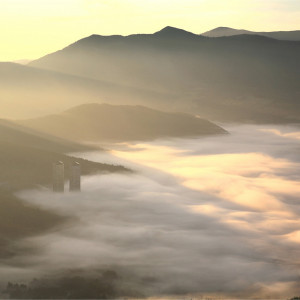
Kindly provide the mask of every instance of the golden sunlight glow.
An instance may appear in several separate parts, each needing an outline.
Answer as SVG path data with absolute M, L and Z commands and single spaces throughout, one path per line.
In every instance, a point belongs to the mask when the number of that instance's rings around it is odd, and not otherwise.
M 273 195 L 276 193 L 282 194 L 291 193 L 295 195 L 300 193 L 300 186 L 299 182 L 292 181 L 273 175 L 273 170 L 286 169 L 293 165 L 288 161 L 283 159 L 275 159 L 269 156 L 258 153 L 247 153 L 225 154 L 195 156 L 181 155 L 180 151 L 171 148 L 144 144 L 140 144 L 131 147 L 138 151 L 112 151 L 113 155 L 167 172 L 181 179 L 183 185 L 189 188 L 205 192 L 257 211 L 284 211 L 284 205 Z M 204 207 L 207 212 L 212 211 L 211 207 Z
M 261 131 L 265 132 L 269 132 L 281 137 L 294 139 L 299 140 L 300 140 L 300 132 L 283 133 L 280 131 L 276 129 L 262 129 Z
M 298 231 L 296 231 L 291 233 L 286 236 L 288 240 L 293 242 L 298 243 L 300 244 L 300 230 Z
M 20 59 L 34 59 L 62 48 L 75 41 L 91 34 L 99 34 L 103 35 L 118 34 L 126 35 L 137 33 L 152 33 L 168 25 L 182 28 L 199 34 L 219 26 L 225 26 L 260 31 L 285 30 L 294 30 L 299 28 L 300 22 L 300 7 L 295 1 L 289 0 L 284 1 L 280 4 L 275 0 L 260 1 L 256 0 L 188 0 L 184 1 L 178 0 L 51 0 L 1 0 L 0 9 L 0 25 L 2 29 L 0 33 L 0 61 L 10 61 Z
M 300 182 L 278 175 L 286 173 L 293 168 L 299 168 L 298 164 L 284 159 L 279 159 L 260 153 L 238 153 L 207 155 L 194 155 L 182 150 L 175 148 L 153 144 L 127 144 L 125 150 L 116 149 L 111 152 L 114 156 L 167 173 L 175 177 L 185 187 L 212 195 L 221 200 L 206 202 L 205 196 L 202 201 L 200 195 L 199 203 L 187 205 L 187 210 L 195 214 L 206 215 L 217 218 L 230 227 L 252 234 L 264 235 L 269 234 L 279 236 L 290 243 L 300 243 L 300 231 L 290 231 L 300 227 L 300 221 L 297 215 L 281 198 L 296 197 L 300 196 Z M 219 201 L 240 205 L 240 209 L 232 210 L 222 206 Z

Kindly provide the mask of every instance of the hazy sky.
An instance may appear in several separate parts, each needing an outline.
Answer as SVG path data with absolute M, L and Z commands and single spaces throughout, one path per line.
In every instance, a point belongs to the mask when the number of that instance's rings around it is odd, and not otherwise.
M 260 31 L 287 30 L 300 29 L 300 0 L 294 0 L 0 0 L 0 24 L 1 28 L 0 35 L 0 61 L 5 61 L 21 59 L 33 59 L 62 48 L 71 43 L 83 37 L 93 34 L 109 35 L 114 34 L 151 33 L 169 25 L 182 28 L 198 34 L 219 26 L 226 26 Z

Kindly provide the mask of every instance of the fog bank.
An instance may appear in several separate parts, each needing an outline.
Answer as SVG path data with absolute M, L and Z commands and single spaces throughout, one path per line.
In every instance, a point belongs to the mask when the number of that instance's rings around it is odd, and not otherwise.
M 20 256 L 1 263 L 0 277 L 2 282 L 10 280 L 28 280 L 74 269 L 89 271 L 110 269 L 115 271 L 124 279 L 122 283 L 146 296 L 195 294 L 246 297 L 291 297 L 300 293 L 300 177 L 299 173 L 300 159 L 299 127 L 261 126 L 224 126 L 232 135 L 193 139 L 182 139 L 160 140 L 146 144 L 128 144 L 110 145 L 112 151 L 105 153 L 95 152 L 76 154 L 81 157 L 96 161 L 122 164 L 137 171 L 133 174 L 109 174 L 83 177 L 83 193 L 58 195 L 43 191 L 24 191 L 19 195 L 23 200 L 65 216 L 71 217 L 71 221 L 46 235 L 23 240 L 20 246 L 35 247 L 34 253 Z

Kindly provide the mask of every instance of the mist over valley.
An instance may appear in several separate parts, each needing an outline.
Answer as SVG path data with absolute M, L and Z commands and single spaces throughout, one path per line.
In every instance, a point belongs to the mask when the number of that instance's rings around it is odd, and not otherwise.
M 300 295 L 300 91 L 300 30 L 251 30 L 235 29 L 228 22 L 228 27 L 194 31 L 184 30 L 177 26 L 165 26 L 146 34 L 116 35 L 89 34 L 65 43 L 65 47 L 33 59 L 14 59 L 10 62 L 0 62 L 0 297 L 6 299 L 257 299 L 297 299 Z M 133 0 L 125 7 L 118 1 L 106 2 L 80 0 L 68 5 L 81 5 L 77 11 L 65 9 L 57 15 L 45 6 L 35 21 L 46 18 L 45 24 L 70 24 L 67 42 L 74 32 L 72 23 L 79 16 L 81 33 L 93 18 L 109 7 L 122 7 L 122 13 L 113 16 L 116 23 L 128 14 L 134 19 L 146 17 L 138 11 L 146 3 Z M 27 34 L 26 49 L 36 46 Z M 219 0 L 209 2 L 208 16 Z M 47 37 L 55 40 L 62 36 L 56 30 L 54 36 Z M 181 19 L 186 8 L 175 15 Z M 182 5 L 174 1 L 170 9 Z M 103 32 L 110 26 L 101 24 Z M 10 54 L 20 51 L 16 46 Z M 283 9 L 276 1 L 276 9 Z M 41 9 L 37 1 L 33 7 Z M 222 19 L 222 8 L 217 14 Z M 209 1 L 200 1 L 205 7 Z

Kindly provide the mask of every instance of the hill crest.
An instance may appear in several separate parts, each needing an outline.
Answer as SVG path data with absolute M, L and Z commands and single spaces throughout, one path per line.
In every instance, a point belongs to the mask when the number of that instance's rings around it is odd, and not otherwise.
M 160 111 L 143 106 L 119 105 L 101 104 L 94 103 L 77 106 L 57 115 L 50 115 L 45 117 L 34 119 L 21 121 L 20 123 L 31 128 L 38 128 L 44 132 L 58 136 L 62 138 L 67 137 L 75 141 L 105 142 L 110 141 L 124 142 L 128 141 L 149 140 L 160 138 L 197 136 L 215 134 L 222 134 L 227 132 L 224 129 L 208 121 L 186 113 L 173 113 Z
M 216 38 L 224 37 L 228 36 L 249 35 L 257 35 L 284 41 L 300 41 L 300 30 L 286 31 L 272 31 L 268 32 L 264 31 L 260 32 L 255 31 L 251 31 L 243 29 L 238 29 L 227 27 L 218 27 L 209 31 L 199 34 L 202 36 Z

